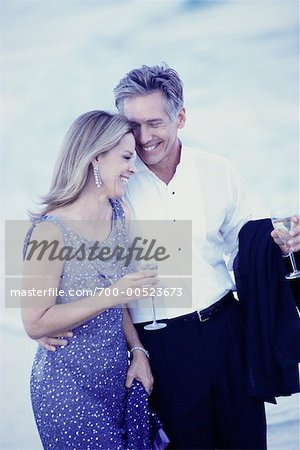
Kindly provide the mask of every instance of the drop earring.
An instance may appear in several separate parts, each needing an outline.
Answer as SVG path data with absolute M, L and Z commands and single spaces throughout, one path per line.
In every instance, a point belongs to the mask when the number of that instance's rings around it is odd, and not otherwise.
M 101 184 L 102 184 L 102 180 L 101 179 L 98 165 L 94 165 L 93 168 L 94 175 L 96 187 L 99 188 L 100 188 Z

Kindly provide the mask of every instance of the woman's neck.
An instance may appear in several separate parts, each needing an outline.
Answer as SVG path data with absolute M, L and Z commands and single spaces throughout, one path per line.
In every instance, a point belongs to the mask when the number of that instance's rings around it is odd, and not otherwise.
M 48 213 L 50 216 L 51 214 L 56 215 L 63 219 L 68 220 L 100 221 L 107 220 L 111 220 L 112 216 L 112 207 L 109 198 L 103 193 L 99 192 L 94 189 L 84 189 L 78 197 L 78 198 L 68 205 L 57 208 Z

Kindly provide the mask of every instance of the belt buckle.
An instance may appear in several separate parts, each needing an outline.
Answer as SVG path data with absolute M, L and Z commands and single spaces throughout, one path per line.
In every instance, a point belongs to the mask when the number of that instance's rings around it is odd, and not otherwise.
M 209 317 L 203 318 L 201 314 L 201 313 L 200 309 L 199 311 L 197 311 L 199 319 L 200 322 L 202 323 L 209 320 Z

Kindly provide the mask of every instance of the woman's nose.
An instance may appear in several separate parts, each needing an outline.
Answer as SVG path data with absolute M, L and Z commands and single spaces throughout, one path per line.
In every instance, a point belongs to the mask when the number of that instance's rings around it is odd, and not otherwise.
M 129 169 L 131 173 L 135 174 L 136 172 L 137 174 L 137 169 L 134 162 L 131 162 Z

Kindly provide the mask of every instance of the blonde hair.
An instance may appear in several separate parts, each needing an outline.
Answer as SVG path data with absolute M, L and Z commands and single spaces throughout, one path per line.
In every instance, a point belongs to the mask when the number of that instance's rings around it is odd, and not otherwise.
M 86 183 L 91 166 L 91 161 L 101 153 L 109 151 L 116 146 L 126 134 L 132 132 L 131 124 L 124 116 L 103 111 L 99 111 L 95 110 L 84 113 L 74 121 L 66 135 L 61 148 L 55 167 L 51 185 L 48 194 L 42 197 L 41 205 L 46 205 L 40 213 L 29 213 L 31 220 L 55 208 L 72 203 L 80 194 Z

